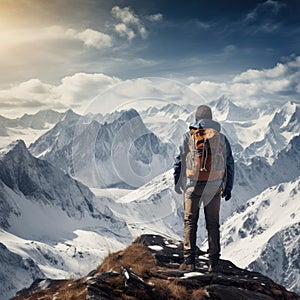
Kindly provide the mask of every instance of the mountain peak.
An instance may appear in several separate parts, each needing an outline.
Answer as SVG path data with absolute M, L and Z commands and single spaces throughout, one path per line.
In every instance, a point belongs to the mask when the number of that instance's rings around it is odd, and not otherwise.
M 72 109 L 68 109 L 64 114 L 64 118 L 63 116 L 62 121 L 70 121 L 78 119 L 80 116 L 80 115 L 75 113 Z
M 298 295 L 288 291 L 282 286 L 277 284 L 267 277 L 257 273 L 238 268 L 231 261 L 219 260 L 224 272 L 216 274 L 208 272 L 207 264 L 208 260 L 205 252 L 198 251 L 196 263 L 196 272 L 187 273 L 179 270 L 178 266 L 183 259 L 183 244 L 179 241 L 168 239 L 158 235 L 146 234 L 141 236 L 131 245 L 124 250 L 111 254 L 103 262 L 98 268 L 92 271 L 85 277 L 76 281 L 72 280 L 54 280 L 48 279 L 35 281 L 29 289 L 25 289 L 19 292 L 15 300 L 36 299 L 42 296 L 51 299 L 55 295 L 62 299 L 83 299 L 82 294 L 88 299 L 122 299 L 127 295 L 132 299 L 207 299 L 208 295 L 211 300 L 224 299 L 253 299 L 260 300 L 271 299 L 275 300 L 284 299 L 299 299 Z
M 224 95 L 222 95 L 216 102 L 216 108 L 220 110 L 223 110 L 227 108 L 233 107 L 237 107 L 230 99 L 228 96 Z
M 24 141 L 20 139 L 15 141 L 14 141 L 10 143 L 7 147 L 1 149 L 0 152 L 0 157 L 8 153 L 13 152 L 17 152 L 18 154 L 23 153 L 28 153 L 28 150 L 26 146 Z
M 241 121 L 245 121 L 257 118 L 258 113 L 256 109 L 246 108 L 237 105 L 233 103 L 231 99 L 228 96 L 224 95 L 217 100 L 210 103 L 213 109 L 213 115 L 217 117 L 215 118 L 219 120 Z

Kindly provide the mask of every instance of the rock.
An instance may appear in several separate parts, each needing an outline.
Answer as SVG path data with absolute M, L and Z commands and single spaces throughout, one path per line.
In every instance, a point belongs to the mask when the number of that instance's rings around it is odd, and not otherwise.
M 199 251 L 196 263 L 196 272 L 185 273 L 177 269 L 182 260 L 182 243 L 161 236 L 148 234 L 140 236 L 135 242 L 124 250 L 109 255 L 97 269 L 90 272 L 86 277 L 76 280 L 47 280 L 45 285 L 38 282 L 28 289 L 21 292 L 14 300 L 37 299 L 43 295 L 47 299 L 73 299 L 133 299 L 151 300 L 156 299 L 195 299 L 230 300 L 234 299 L 245 300 L 280 300 L 284 299 L 293 300 L 300 299 L 299 295 L 288 291 L 283 287 L 262 274 L 239 268 L 229 261 L 225 260 L 220 260 L 223 269 L 222 273 L 208 273 L 208 258 L 206 253 Z M 46 290 L 39 287 L 46 286 Z M 55 289 L 50 288 L 55 285 Z

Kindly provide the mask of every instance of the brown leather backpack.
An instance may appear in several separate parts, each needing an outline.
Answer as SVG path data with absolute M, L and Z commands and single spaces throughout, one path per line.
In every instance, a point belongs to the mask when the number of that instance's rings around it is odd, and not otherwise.
M 198 129 L 192 128 L 190 129 L 189 150 L 186 160 L 186 176 L 192 180 L 201 181 L 208 181 L 223 180 L 226 169 L 224 154 L 224 150 L 222 141 L 222 137 L 220 133 L 212 128 L 202 128 Z

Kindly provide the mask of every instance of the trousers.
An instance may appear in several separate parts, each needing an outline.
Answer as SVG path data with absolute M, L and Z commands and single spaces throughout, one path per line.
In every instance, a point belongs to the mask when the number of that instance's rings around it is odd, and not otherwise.
M 201 204 L 203 204 L 205 217 L 206 226 L 208 237 L 209 256 L 210 260 L 218 260 L 220 255 L 220 240 L 219 219 L 221 196 L 221 189 L 219 186 L 209 183 L 207 184 L 200 184 L 188 187 L 185 192 L 184 199 L 184 257 L 193 259 L 195 255 L 197 231 L 198 226 L 199 212 Z

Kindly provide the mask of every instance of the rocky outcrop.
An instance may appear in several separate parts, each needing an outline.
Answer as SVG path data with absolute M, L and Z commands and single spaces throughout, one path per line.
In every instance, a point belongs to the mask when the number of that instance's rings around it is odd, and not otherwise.
M 36 280 L 30 288 L 21 290 L 13 300 L 54 299 L 104 299 L 182 299 L 231 299 L 251 299 L 255 300 L 290 299 L 300 299 L 299 295 L 288 291 L 284 287 L 277 284 L 269 278 L 257 273 L 238 268 L 229 261 L 221 260 L 223 268 L 222 273 L 208 273 L 208 259 L 206 253 L 199 251 L 196 266 L 196 272 L 187 273 L 179 271 L 178 267 L 182 259 L 182 243 L 156 235 L 142 235 L 130 246 L 124 250 L 109 255 L 98 268 L 92 271 L 86 276 L 80 279 L 64 280 Z

